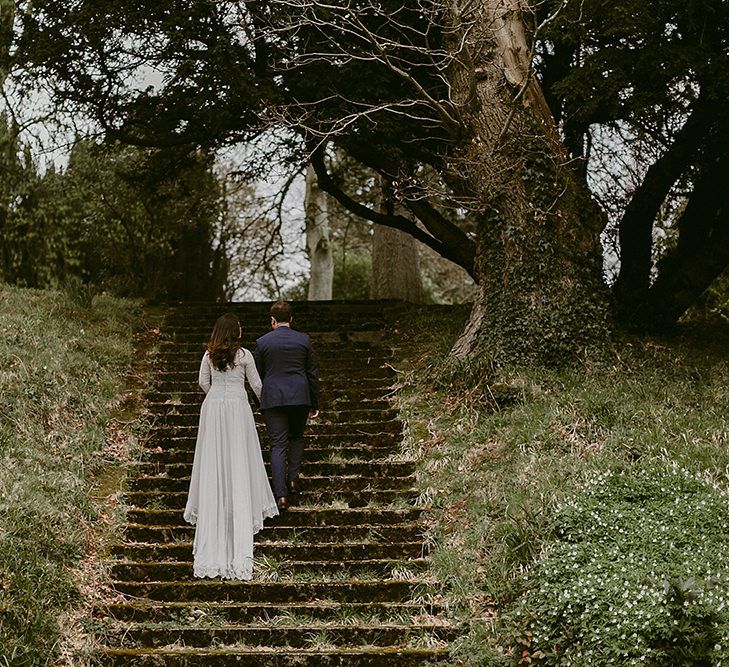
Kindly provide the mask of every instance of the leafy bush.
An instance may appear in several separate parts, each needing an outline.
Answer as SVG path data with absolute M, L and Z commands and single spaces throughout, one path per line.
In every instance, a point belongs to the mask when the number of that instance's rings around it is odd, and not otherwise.
M 722 665 L 729 660 L 729 495 L 683 469 L 655 461 L 635 466 L 616 466 L 598 475 L 556 512 L 553 524 L 553 541 L 527 575 L 527 590 L 503 620 L 515 624 L 515 655 L 523 662 L 554 665 Z

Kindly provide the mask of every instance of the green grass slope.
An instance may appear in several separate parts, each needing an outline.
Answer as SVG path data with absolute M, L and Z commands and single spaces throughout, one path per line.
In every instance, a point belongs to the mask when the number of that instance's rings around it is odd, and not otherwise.
M 58 663 L 61 643 L 61 619 L 81 597 L 76 570 L 89 549 L 94 548 L 99 523 L 105 520 L 93 499 L 105 461 L 115 458 L 110 416 L 123 400 L 125 389 L 122 378 L 132 362 L 134 329 L 141 313 L 137 304 L 100 295 L 92 299 L 83 294 L 21 289 L 0 285 L 0 666 L 43 665 Z
M 398 333 L 405 356 L 400 404 L 409 423 L 408 445 L 419 459 L 421 500 L 432 507 L 433 572 L 443 583 L 443 595 L 467 629 L 455 652 L 461 665 L 729 665 L 729 334 L 726 329 L 692 330 L 664 340 L 623 337 L 603 358 L 584 361 L 562 370 L 500 368 L 495 375 L 486 370 L 479 381 L 458 382 L 459 374 L 443 374 L 442 363 L 467 314 L 455 308 L 416 313 Z

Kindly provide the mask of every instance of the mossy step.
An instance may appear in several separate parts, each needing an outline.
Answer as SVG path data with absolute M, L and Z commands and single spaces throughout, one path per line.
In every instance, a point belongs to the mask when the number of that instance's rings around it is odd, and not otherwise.
M 370 340 L 348 341 L 339 340 L 328 342 L 323 342 L 318 349 L 330 352 L 348 352 L 352 351 L 390 354 L 394 355 L 392 348 L 384 340 Z M 161 340 L 158 347 L 159 353 L 165 353 L 174 350 L 180 350 L 194 352 L 200 350 L 204 351 L 212 329 L 211 327 L 206 331 L 199 330 L 206 339 L 201 346 L 196 342 L 187 343 L 171 340 Z M 256 339 L 245 330 L 241 339 L 241 345 L 245 347 L 249 345 L 254 346 Z M 165 333 L 176 331 L 179 328 L 166 326 Z
M 347 371 L 368 371 L 381 368 L 390 368 L 392 357 L 375 355 L 368 351 L 354 351 L 345 353 L 339 352 L 329 356 L 316 351 L 316 365 L 320 376 L 325 377 L 333 374 L 340 375 Z M 168 352 L 163 355 L 157 355 L 152 363 L 155 370 L 198 373 L 204 351 L 194 355 L 193 353 L 179 354 Z
M 297 320 L 307 314 L 328 318 L 335 314 L 347 315 L 354 312 L 373 314 L 384 314 L 402 305 L 400 301 L 389 299 L 361 299 L 359 300 L 331 300 L 321 301 L 297 300 L 291 302 L 293 311 Z M 272 301 L 238 301 L 222 302 L 195 301 L 167 304 L 167 318 L 178 317 L 184 319 L 197 313 L 215 316 L 230 312 L 240 315 L 246 313 L 263 313 L 265 317 L 269 316 Z
M 293 329 L 307 333 L 313 337 L 319 334 L 335 333 L 346 333 L 350 331 L 369 331 L 378 333 L 385 329 L 383 319 L 371 313 L 354 311 L 341 317 L 333 316 L 327 313 L 326 317 L 296 316 L 296 324 Z M 205 315 L 184 320 L 166 320 L 161 331 L 161 335 L 194 335 L 198 334 L 209 336 L 217 317 Z M 253 340 L 271 331 L 269 316 L 248 316 L 241 318 L 244 339 Z
M 284 583 L 289 579 L 305 577 L 309 579 L 315 576 L 320 579 L 345 576 L 351 579 L 360 579 L 378 577 L 392 577 L 395 570 L 405 569 L 411 574 L 420 574 L 426 569 L 428 560 L 420 558 L 389 558 L 383 558 L 344 560 L 300 559 L 296 560 L 276 561 L 272 572 L 266 572 L 261 576 L 271 576 Z M 192 560 L 155 562 L 143 561 L 121 561 L 112 563 L 111 570 L 116 582 L 182 582 L 194 580 L 193 573 Z M 255 556 L 259 559 L 272 556 L 267 549 L 261 548 Z M 186 555 L 191 558 L 192 552 L 191 546 Z M 287 553 L 292 554 L 290 548 Z
M 310 425 L 314 423 L 328 423 L 349 421 L 354 422 L 388 421 L 394 419 L 398 416 L 398 412 L 385 402 L 380 405 L 371 406 L 367 405 L 357 405 L 348 409 L 344 409 L 339 405 L 335 404 L 328 407 L 315 422 L 310 422 Z M 202 399 L 196 404 L 148 404 L 145 409 L 146 413 L 158 418 L 175 415 L 193 415 L 196 422 L 199 417 Z M 256 422 L 264 423 L 263 416 L 256 413 Z M 201 392 L 200 399 L 204 398 Z
M 387 328 L 367 318 L 362 318 L 359 322 L 349 323 L 340 321 L 320 324 L 313 326 L 298 326 L 295 330 L 305 333 L 313 340 L 315 348 L 341 345 L 346 346 L 368 344 L 373 347 L 387 345 Z M 161 329 L 158 342 L 163 343 L 187 343 L 193 345 L 203 345 L 209 341 L 214 322 L 201 321 L 184 324 L 168 323 Z M 257 339 L 269 332 L 271 328 L 261 328 L 257 322 L 254 326 L 244 326 L 241 341 L 244 347 L 253 348 Z
M 324 329 L 311 329 L 305 330 L 302 326 L 300 330 L 309 334 L 314 343 L 315 349 L 325 345 L 341 344 L 357 344 L 361 342 L 385 344 L 387 331 L 385 327 L 377 328 L 337 326 Z M 209 324 L 186 329 L 167 327 L 160 334 L 159 342 L 179 342 L 202 346 L 208 342 L 213 325 Z M 253 347 L 255 340 L 266 332 L 259 330 L 245 330 L 242 342 L 246 347 Z
M 288 603 L 268 604 L 264 602 L 241 603 L 219 602 L 152 602 L 142 600 L 122 603 L 114 603 L 96 610 L 96 616 L 102 619 L 108 617 L 122 621 L 157 623 L 205 623 L 209 621 L 223 623 L 289 623 L 294 619 L 305 620 L 309 623 L 329 623 L 356 618 L 369 618 L 382 622 L 388 619 L 423 618 L 441 615 L 445 611 L 440 605 L 405 602 L 360 602 L 342 603 L 334 602 Z
M 377 368 L 343 369 L 329 372 L 319 377 L 319 387 L 324 392 L 335 390 L 361 391 L 363 389 L 376 389 L 385 390 L 391 387 L 395 380 L 395 371 L 388 367 Z M 149 387 L 162 391 L 169 391 L 192 392 L 200 389 L 198 379 L 198 368 L 186 370 L 180 370 L 176 368 L 161 368 L 156 374 Z
M 295 306 L 294 311 L 294 319 L 291 326 L 301 330 L 324 329 L 328 326 L 368 321 L 374 323 L 384 323 L 383 311 L 375 307 L 351 307 L 340 310 L 334 309 L 311 308 Z M 174 324 L 177 329 L 196 328 L 211 329 L 214 323 L 221 312 L 213 309 L 180 313 L 167 313 L 165 320 L 165 328 L 169 328 Z M 243 330 L 249 334 L 259 329 L 270 331 L 270 316 L 268 311 L 261 309 L 243 307 L 232 311 L 240 317 Z
M 366 339 L 372 339 L 371 333 L 382 333 L 385 328 L 382 322 L 371 318 L 364 317 L 348 321 L 344 320 L 329 322 L 314 322 L 308 323 L 300 322 L 297 330 L 304 332 L 312 338 L 315 345 L 319 340 L 334 341 L 345 341 L 353 338 L 357 341 L 356 334 L 369 334 Z M 189 326 L 175 326 L 171 323 L 166 325 L 162 330 L 163 339 L 187 342 L 205 342 L 209 337 L 215 320 L 211 322 L 191 322 Z M 245 340 L 254 340 L 269 332 L 271 327 L 250 326 L 245 326 Z
M 382 391 L 376 390 L 361 390 L 356 395 L 351 391 L 344 388 L 339 389 L 333 388 L 328 391 L 319 392 L 322 403 L 334 408 L 341 409 L 373 408 L 387 407 L 391 405 Z M 204 398 L 204 392 L 197 386 L 193 391 L 181 392 L 160 392 L 151 389 L 143 396 L 147 406 L 151 406 L 159 404 L 170 405 L 193 405 L 200 406 Z
M 425 551 L 423 541 L 376 543 L 365 541 L 358 543 L 309 543 L 297 541 L 282 540 L 276 541 L 259 541 L 256 546 L 256 556 L 287 561 L 316 561 L 339 560 L 344 561 L 390 559 L 404 560 L 422 557 Z M 176 561 L 181 562 L 190 560 L 193 546 L 191 540 L 183 542 L 161 543 L 120 543 L 111 547 L 111 554 L 129 561 Z
M 359 433 L 337 434 L 312 434 L 305 432 L 306 450 L 320 446 L 327 447 L 367 446 L 372 447 L 391 447 L 403 441 L 403 433 L 389 433 L 365 434 Z M 149 448 L 174 449 L 194 449 L 197 437 L 197 431 L 189 431 L 187 435 L 168 436 L 165 429 L 151 430 L 144 444 Z M 258 431 L 261 436 L 265 435 L 265 428 Z
M 416 667 L 449 660 L 446 648 L 430 649 L 407 649 L 383 647 L 356 649 L 287 650 L 203 649 L 187 648 L 173 649 L 129 649 L 107 650 L 99 657 L 102 664 L 108 667 L 222 667 L 233 665 L 242 665 L 246 667 L 384 667 Z
M 347 412 L 336 410 L 323 410 L 319 419 L 308 422 L 307 429 L 316 432 L 328 429 L 336 431 L 340 431 L 346 426 L 359 427 L 365 424 L 369 428 L 390 424 L 394 422 L 401 424 L 396 418 L 399 413 L 395 410 L 369 410 L 364 409 Z M 200 413 L 199 409 L 168 409 L 163 412 L 153 413 L 147 413 L 153 418 L 155 426 L 167 425 L 176 426 L 198 426 Z M 260 426 L 264 426 L 263 417 L 257 417 L 256 421 Z
M 369 624 L 365 626 L 353 625 L 316 625 L 260 627 L 222 625 L 217 627 L 152 627 L 136 624 L 130 625 L 122 624 L 116 630 L 112 628 L 106 633 L 105 644 L 110 647 L 135 646 L 149 648 L 164 647 L 175 643 L 186 647 L 221 648 L 227 645 L 243 645 L 251 648 L 273 647 L 291 649 L 311 649 L 322 643 L 329 647 L 381 646 L 406 648 L 412 641 L 434 643 L 448 641 L 454 638 L 453 628 L 443 625 L 429 625 L 425 624 L 395 625 Z
M 307 443 L 304 463 L 309 465 L 340 460 L 349 460 L 355 462 L 372 462 L 385 459 L 389 456 L 400 454 L 400 446 L 394 443 L 380 447 L 364 445 L 336 446 L 318 446 L 318 443 Z M 192 464 L 194 457 L 195 443 L 191 443 L 185 449 L 173 449 L 159 450 L 151 448 L 142 451 L 141 456 L 142 462 L 167 465 L 172 464 Z M 268 454 L 264 453 L 264 458 L 268 458 Z
M 333 305 L 323 302 L 314 302 L 302 301 L 293 303 L 294 325 L 303 328 L 304 323 L 311 324 L 341 321 L 346 321 L 356 318 L 374 318 L 380 320 L 384 319 L 385 306 L 378 306 L 377 302 L 362 302 L 355 304 L 344 302 Z M 219 315 L 225 312 L 232 312 L 241 317 L 261 317 L 261 326 L 270 328 L 270 311 L 266 307 L 265 302 L 241 302 L 240 305 L 231 305 L 229 310 L 220 310 L 216 307 L 189 310 L 189 305 L 178 311 L 167 311 L 165 319 L 166 323 L 177 321 L 183 325 L 188 325 L 196 320 L 211 326 L 210 317 L 215 321 Z M 254 320 L 245 321 L 249 328 L 255 326 Z
M 408 542 L 422 541 L 423 525 L 414 522 L 394 525 L 383 525 L 369 524 L 354 526 L 320 526 L 304 527 L 266 526 L 254 536 L 256 544 L 260 545 L 288 540 L 296 543 L 311 542 L 318 544 L 335 542 L 342 545 L 357 542 L 366 541 L 383 544 L 403 541 Z M 191 541 L 196 527 L 190 525 L 178 526 L 151 526 L 142 524 L 130 523 L 123 526 L 123 533 L 127 541 L 153 544 L 179 541 L 184 542 Z
M 404 478 L 411 479 L 415 469 L 414 463 L 406 462 L 370 461 L 366 462 L 350 461 L 337 462 L 319 461 L 305 459 L 302 463 L 302 481 L 306 487 L 314 489 L 319 488 L 318 484 L 330 476 L 344 479 L 355 476 L 362 479 L 356 483 L 385 479 L 392 480 Z M 171 478 L 189 478 L 191 466 L 186 463 L 166 462 L 141 462 L 128 464 L 129 475 L 141 478 L 159 476 Z
M 377 507 L 394 503 L 414 503 L 417 499 L 419 492 L 413 488 L 397 489 L 361 490 L 351 489 L 346 491 L 316 490 L 307 490 L 300 493 L 293 501 L 293 506 L 309 511 L 317 509 L 364 508 L 370 505 Z M 179 491 L 158 491 L 150 490 L 127 492 L 126 497 L 129 504 L 137 508 L 150 508 L 167 509 L 177 511 L 181 515 L 187 501 L 187 489 Z
M 369 363 L 365 360 L 332 360 L 322 363 L 317 363 L 319 378 L 322 382 L 337 378 L 355 378 L 359 377 L 390 378 L 395 376 L 396 372 L 387 360 L 381 360 L 376 363 Z M 164 360 L 158 357 L 154 362 L 155 370 L 160 374 L 183 374 L 197 378 L 202 358 L 183 360 L 185 359 L 170 359 Z
M 178 394 L 173 400 L 172 394 L 163 394 L 157 393 L 145 397 L 145 405 L 147 412 L 154 414 L 163 413 L 172 409 L 182 412 L 189 412 L 195 410 L 199 410 L 205 396 L 201 390 L 193 393 Z M 336 399 L 328 402 L 328 411 L 347 414 L 353 412 L 362 410 L 369 411 L 380 410 L 387 411 L 392 409 L 392 403 L 378 395 L 369 399 L 361 400 L 344 400 Z
M 400 433 L 403 428 L 403 424 L 398 418 L 382 422 L 374 422 L 335 424 L 320 424 L 315 421 L 308 423 L 306 433 L 308 437 L 316 437 L 322 435 L 375 435 L 385 433 Z M 167 437 L 191 436 L 197 434 L 198 426 L 198 420 L 188 420 L 195 422 L 188 424 L 175 424 L 165 423 L 165 419 L 156 419 L 150 429 L 150 434 L 153 438 L 161 431 Z M 265 434 L 265 428 L 261 425 L 259 434 Z
M 134 597 L 157 601 L 195 601 L 282 602 L 303 602 L 322 601 L 345 602 L 400 602 L 424 595 L 430 590 L 429 582 L 387 579 L 365 580 L 288 582 L 224 581 L 218 579 L 180 582 L 142 582 L 114 581 L 111 586 L 120 593 Z
M 347 377 L 330 377 L 320 378 L 320 389 L 323 395 L 329 392 L 338 392 L 348 395 L 356 396 L 363 391 L 379 391 L 384 394 L 392 390 L 392 378 L 373 378 L 361 377 L 347 381 Z M 189 392 L 200 391 L 196 374 L 180 373 L 166 374 L 164 378 L 157 375 L 150 380 L 149 389 L 164 392 Z
M 267 520 L 266 526 L 271 528 L 286 527 L 325 527 L 380 525 L 397 525 L 410 524 L 419 520 L 422 515 L 422 510 L 418 508 L 397 509 L 393 508 L 311 508 L 293 507 L 283 515 Z M 160 526 L 186 526 L 180 509 L 162 509 L 128 508 L 127 513 L 127 520 L 138 524 Z
M 389 365 L 368 367 L 357 364 L 347 367 L 330 369 L 325 373 L 320 374 L 319 380 L 321 385 L 332 386 L 339 386 L 348 382 L 356 386 L 359 382 L 377 380 L 381 385 L 395 377 L 396 373 L 395 369 Z M 155 379 L 161 382 L 177 381 L 182 382 L 197 381 L 200 361 L 187 367 L 178 364 L 160 365 L 155 374 Z
M 315 353 L 318 370 L 322 373 L 332 368 L 345 367 L 377 367 L 392 363 L 395 359 L 391 349 L 382 348 L 361 348 L 341 345 L 343 346 L 324 346 L 316 348 Z M 200 365 L 201 360 L 207 349 L 206 345 L 189 345 L 174 343 L 170 343 L 154 355 L 154 364 L 168 367 L 179 363 Z M 242 348 L 254 351 L 254 347 L 242 343 Z

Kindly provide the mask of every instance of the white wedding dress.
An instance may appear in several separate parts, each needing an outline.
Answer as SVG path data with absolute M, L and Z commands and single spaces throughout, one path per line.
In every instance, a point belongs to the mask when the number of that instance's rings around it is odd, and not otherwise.
M 201 410 L 188 498 L 183 519 L 196 526 L 193 548 L 194 566 L 194 577 L 220 577 L 228 579 L 251 579 L 253 567 L 253 536 L 261 529 L 264 519 L 279 514 L 267 477 L 253 415 L 245 388 L 246 378 L 256 395 L 260 397 L 261 381 L 251 352 L 242 348 L 237 354 L 235 366 L 222 372 L 214 368 L 206 352 L 200 365 L 199 382 L 206 394 Z

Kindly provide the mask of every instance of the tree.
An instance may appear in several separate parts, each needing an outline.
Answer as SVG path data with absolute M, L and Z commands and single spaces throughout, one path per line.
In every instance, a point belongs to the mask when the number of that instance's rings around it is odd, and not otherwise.
M 75 143 L 65 176 L 68 216 L 73 222 L 76 234 L 84 243 L 80 258 L 84 279 L 121 295 L 142 296 L 151 299 L 184 299 L 203 300 L 223 297 L 227 286 L 227 266 L 226 249 L 220 238 L 226 231 L 220 228 L 222 221 L 220 184 L 212 169 L 211 157 L 202 153 L 190 154 L 186 151 L 143 149 L 116 144 L 99 144 L 86 139 Z
M 330 300 L 332 296 L 332 286 L 334 271 L 334 263 L 330 237 L 330 230 L 326 195 L 319 187 L 313 167 L 309 164 L 306 171 L 305 214 L 306 242 L 310 265 L 310 274 L 308 290 L 308 300 Z
M 122 296 L 144 296 L 151 299 L 203 299 L 223 297 L 227 278 L 226 249 L 215 237 L 220 235 L 220 190 L 207 156 L 180 157 L 173 152 L 145 149 L 80 140 L 74 144 L 66 170 L 58 170 L 52 165 L 41 174 L 31 160 L 29 148 L 20 141 L 15 130 L 0 114 L 0 137 L 3 149 L 0 158 L 0 168 L 6 176 L 0 187 L 0 276 L 5 281 L 33 287 L 55 287 L 75 277 Z
M 560 358 L 574 353 L 604 333 L 608 303 L 601 275 L 600 233 L 606 221 L 590 197 L 584 179 L 585 138 L 604 101 L 601 64 L 614 53 L 609 25 L 630 25 L 635 3 L 586 1 L 574 10 L 570 3 L 545 2 L 533 7 L 524 0 L 481 0 L 465 3 L 372 1 L 317 3 L 300 0 L 189 2 L 118 2 L 112 7 L 97 0 L 80 0 L 69 7 L 43 0 L 24 7 L 18 60 L 42 69 L 59 102 L 89 111 L 111 136 L 140 145 L 214 146 L 259 140 L 259 165 L 279 154 L 294 168 L 311 160 L 321 188 L 351 211 L 375 223 L 403 230 L 467 270 L 479 284 L 470 323 L 453 351 L 462 358 L 488 353 L 495 356 Z M 373 170 L 389 183 L 397 203 L 409 211 L 408 217 L 363 204 L 358 192 L 346 191 L 328 166 L 328 147 L 334 147 Z M 623 109 L 622 100 L 632 86 L 640 100 L 655 94 L 663 61 L 647 58 L 631 80 L 608 77 L 609 89 L 617 98 L 606 109 Z M 713 25 L 725 25 L 725 8 L 716 0 L 703 0 L 690 6 L 713 7 L 712 54 L 723 49 L 723 36 L 713 37 Z M 597 35 L 594 25 L 604 23 L 606 44 L 570 37 L 584 25 Z M 131 77 L 153 68 L 164 75 L 161 84 L 142 88 Z M 585 79 L 576 94 L 569 93 L 566 82 L 576 68 Z M 574 12 L 584 8 L 593 15 L 574 24 Z M 532 68 L 535 54 L 546 96 Z M 647 29 L 641 23 L 635 31 L 644 42 Z M 475 221 L 474 233 L 462 224 L 465 218 Z M 660 7 L 676 7 L 678 0 L 665 0 Z M 569 27 L 563 39 L 557 25 Z M 686 98 L 696 96 L 689 85 Z
M 371 297 L 377 299 L 399 299 L 415 303 L 423 303 L 424 297 L 418 249 L 414 238 L 399 229 L 375 225 L 372 241 L 372 263 L 373 273 Z M 383 201 L 382 210 L 393 215 L 395 206 L 390 189 L 381 182 L 380 187 Z
M 613 232 L 617 237 L 621 268 L 613 289 L 621 320 L 634 325 L 657 329 L 672 325 L 727 266 L 727 196 L 707 196 L 717 156 L 726 154 L 729 119 L 726 102 L 729 92 L 729 63 L 726 58 L 729 21 L 729 7 L 719 0 L 699 0 L 689 3 L 667 0 L 649 3 L 627 0 L 609 3 L 587 0 L 577 5 L 567 5 L 546 31 L 540 57 L 539 70 L 551 109 L 562 126 L 571 158 L 581 160 L 585 177 L 588 161 L 620 162 L 620 179 L 606 167 L 604 192 L 609 197 L 619 194 L 619 205 L 613 208 Z M 665 251 L 663 260 L 654 232 L 665 208 L 684 210 L 677 218 L 679 242 Z M 619 145 L 622 156 L 610 155 L 610 145 Z M 625 177 L 631 172 L 638 176 L 632 181 Z

